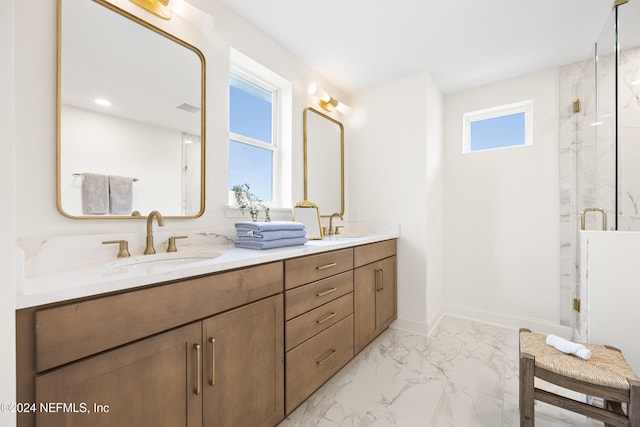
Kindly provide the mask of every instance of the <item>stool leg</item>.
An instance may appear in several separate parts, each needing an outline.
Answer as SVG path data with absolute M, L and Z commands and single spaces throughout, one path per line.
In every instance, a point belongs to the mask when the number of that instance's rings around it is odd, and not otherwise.
M 521 352 L 519 362 L 519 398 L 520 420 L 520 427 L 535 427 L 534 390 L 534 381 L 535 359 L 533 356 Z
M 627 408 L 630 425 L 632 427 L 640 427 L 640 381 L 636 380 L 629 380 L 630 386 L 630 400 Z

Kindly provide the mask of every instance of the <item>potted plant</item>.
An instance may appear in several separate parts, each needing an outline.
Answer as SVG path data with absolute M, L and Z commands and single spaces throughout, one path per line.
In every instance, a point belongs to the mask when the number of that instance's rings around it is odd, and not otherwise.
M 264 209 L 265 221 L 270 222 L 270 212 L 269 207 L 262 202 L 262 200 L 250 192 L 250 184 L 244 183 L 232 187 L 236 202 L 242 214 L 244 214 L 247 209 L 253 222 L 257 222 L 260 209 Z

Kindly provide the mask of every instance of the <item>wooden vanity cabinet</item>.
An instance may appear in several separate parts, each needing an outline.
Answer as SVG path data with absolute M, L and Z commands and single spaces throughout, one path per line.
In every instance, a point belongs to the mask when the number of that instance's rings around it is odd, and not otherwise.
M 18 312 L 18 400 L 23 402 L 71 404 L 65 407 L 53 406 L 51 412 L 37 411 L 17 417 L 19 426 L 187 426 L 228 426 L 266 427 L 276 425 L 284 416 L 284 393 L 283 268 L 282 261 L 258 266 L 169 283 L 132 291 L 49 307 L 25 309 Z M 21 358 L 22 353 L 35 355 Z
M 198 324 L 192 324 L 69 365 L 37 376 L 35 380 L 36 394 L 34 402 L 52 404 L 51 413 L 38 408 L 35 413 L 37 426 L 91 426 L 95 427 L 126 426 L 185 426 L 196 427 L 202 425 L 202 399 L 196 392 L 198 372 L 196 346 L 201 344 L 201 329 Z M 55 406 L 59 402 L 73 405 L 66 408 Z
M 339 370 L 353 358 L 353 249 L 349 248 L 285 261 L 285 297 L 286 399 L 285 412 L 290 413 Z
M 203 353 L 203 426 L 268 427 L 275 426 L 284 416 L 284 344 L 282 327 L 283 323 L 283 296 L 281 294 L 262 301 L 213 317 L 202 322 L 203 339 L 205 347 Z
M 397 278 L 396 240 L 389 240 L 361 246 L 354 248 L 354 311 L 355 315 L 354 336 L 354 350 L 356 354 L 364 348 L 397 318 Z
M 16 314 L 17 342 L 17 401 L 39 405 L 37 411 L 18 413 L 18 426 L 189 426 L 271 427 L 276 425 L 329 379 L 396 319 L 397 314 L 396 275 L 396 239 L 290 259 L 78 300 L 18 310 Z

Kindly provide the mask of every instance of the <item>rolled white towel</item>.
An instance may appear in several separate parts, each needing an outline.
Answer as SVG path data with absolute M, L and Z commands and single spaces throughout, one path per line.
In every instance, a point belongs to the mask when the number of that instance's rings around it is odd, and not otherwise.
M 592 354 L 591 350 L 587 349 L 584 345 L 570 341 L 560 337 L 553 335 L 548 335 L 546 339 L 546 344 L 552 346 L 563 353 L 572 354 L 585 360 L 589 360 Z

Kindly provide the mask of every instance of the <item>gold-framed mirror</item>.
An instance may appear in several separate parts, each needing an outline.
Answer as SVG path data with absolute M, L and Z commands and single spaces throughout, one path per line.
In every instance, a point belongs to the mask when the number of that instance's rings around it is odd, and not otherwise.
M 117 7 L 103 0 L 58 0 L 57 159 L 57 207 L 63 215 L 73 218 L 130 218 L 137 215 L 143 217 L 153 210 L 161 211 L 164 217 L 194 218 L 203 215 L 205 207 L 205 58 L 197 48 Z M 98 98 L 109 102 L 110 106 L 96 104 Z
M 310 107 L 304 110 L 303 115 L 304 141 L 304 200 L 314 200 L 321 209 L 321 216 L 328 216 L 334 213 L 344 214 L 344 127 L 342 123 Z
M 314 203 L 306 200 L 296 203 L 293 207 L 293 220 L 305 224 L 306 236 L 308 240 L 321 240 L 323 237 L 319 206 Z

